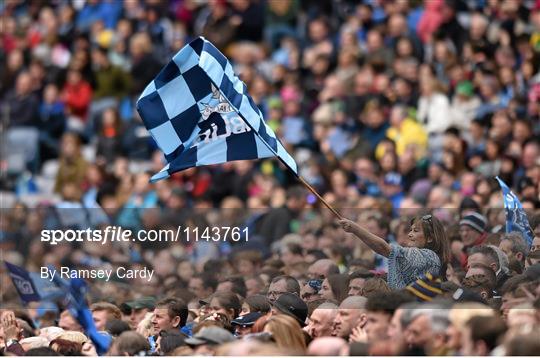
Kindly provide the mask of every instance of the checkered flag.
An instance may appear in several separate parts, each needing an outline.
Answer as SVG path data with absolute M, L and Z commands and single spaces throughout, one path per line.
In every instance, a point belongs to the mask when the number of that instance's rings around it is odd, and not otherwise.
M 261 112 L 247 92 L 246 85 L 234 74 L 232 66 L 225 56 L 213 45 L 201 36 L 181 49 L 145 89 L 137 102 L 137 109 L 146 127 L 164 154 L 168 164 L 150 180 L 155 181 L 169 177 L 172 173 L 192 167 L 224 163 L 230 161 L 264 158 L 277 156 L 288 168 L 297 174 L 297 165 L 270 128 L 265 123 Z

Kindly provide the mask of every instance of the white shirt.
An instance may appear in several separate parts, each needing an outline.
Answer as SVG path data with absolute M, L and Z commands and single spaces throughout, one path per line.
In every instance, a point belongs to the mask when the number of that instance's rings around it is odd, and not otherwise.
M 444 95 L 440 93 L 434 93 L 429 97 L 421 96 L 418 103 L 418 119 L 420 123 L 423 123 L 428 134 L 441 134 L 451 125 L 450 106 L 448 98 Z

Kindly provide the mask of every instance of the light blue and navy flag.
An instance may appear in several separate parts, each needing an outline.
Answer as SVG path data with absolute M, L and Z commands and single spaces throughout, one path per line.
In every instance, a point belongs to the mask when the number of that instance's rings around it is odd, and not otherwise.
M 22 301 L 26 303 L 34 301 L 40 301 L 41 297 L 37 291 L 28 271 L 16 265 L 10 263 L 6 261 L 4 261 L 10 277 Z
M 504 205 L 506 212 L 506 232 L 508 233 L 516 231 L 522 234 L 529 247 L 532 245 L 533 237 L 533 233 L 525 212 L 520 201 L 514 193 L 510 189 L 503 180 L 498 177 L 496 178 L 500 185 L 503 193 Z
M 246 86 L 234 73 L 231 63 L 215 46 L 203 38 L 199 37 L 181 49 L 146 88 L 137 102 L 137 109 L 144 123 L 159 147 L 164 153 L 168 164 L 150 180 L 155 181 L 169 177 L 172 173 L 192 167 L 224 163 L 230 161 L 277 157 L 293 172 L 297 174 L 297 165 L 270 128 L 266 125 L 261 112 L 247 92 Z
M 54 301 L 64 296 L 64 292 L 58 286 L 46 279 L 41 277 L 39 273 L 33 272 L 29 272 L 23 268 L 5 261 L 6 266 L 11 279 L 22 301 L 26 303 L 36 301 Z

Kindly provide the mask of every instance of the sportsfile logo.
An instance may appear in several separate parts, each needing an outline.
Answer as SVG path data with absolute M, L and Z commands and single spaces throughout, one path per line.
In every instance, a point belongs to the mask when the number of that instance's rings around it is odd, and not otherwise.
M 249 227 L 218 226 L 202 228 L 185 226 L 179 226 L 175 229 L 158 229 L 146 230 L 142 229 L 135 232 L 129 229 L 124 229 L 118 226 L 109 226 L 103 229 L 92 229 L 44 230 L 41 231 L 41 241 L 56 245 L 62 242 L 95 242 L 103 245 L 109 242 L 176 242 L 181 241 L 190 242 L 207 241 L 205 242 L 244 241 L 249 241 Z

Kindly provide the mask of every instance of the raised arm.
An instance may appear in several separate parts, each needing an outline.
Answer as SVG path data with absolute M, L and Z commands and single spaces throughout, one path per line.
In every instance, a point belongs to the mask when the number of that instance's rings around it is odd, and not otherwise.
M 391 247 L 384 239 L 379 237 L 368 231 L 366 229 L 352 221 L 347 219 L 343 219 L 338 221 L 339 223 L 345 231 L 353 234 L 361 240 L 370 248 L 375 252 L 386 257 L 388 257 L 390 254 Z

